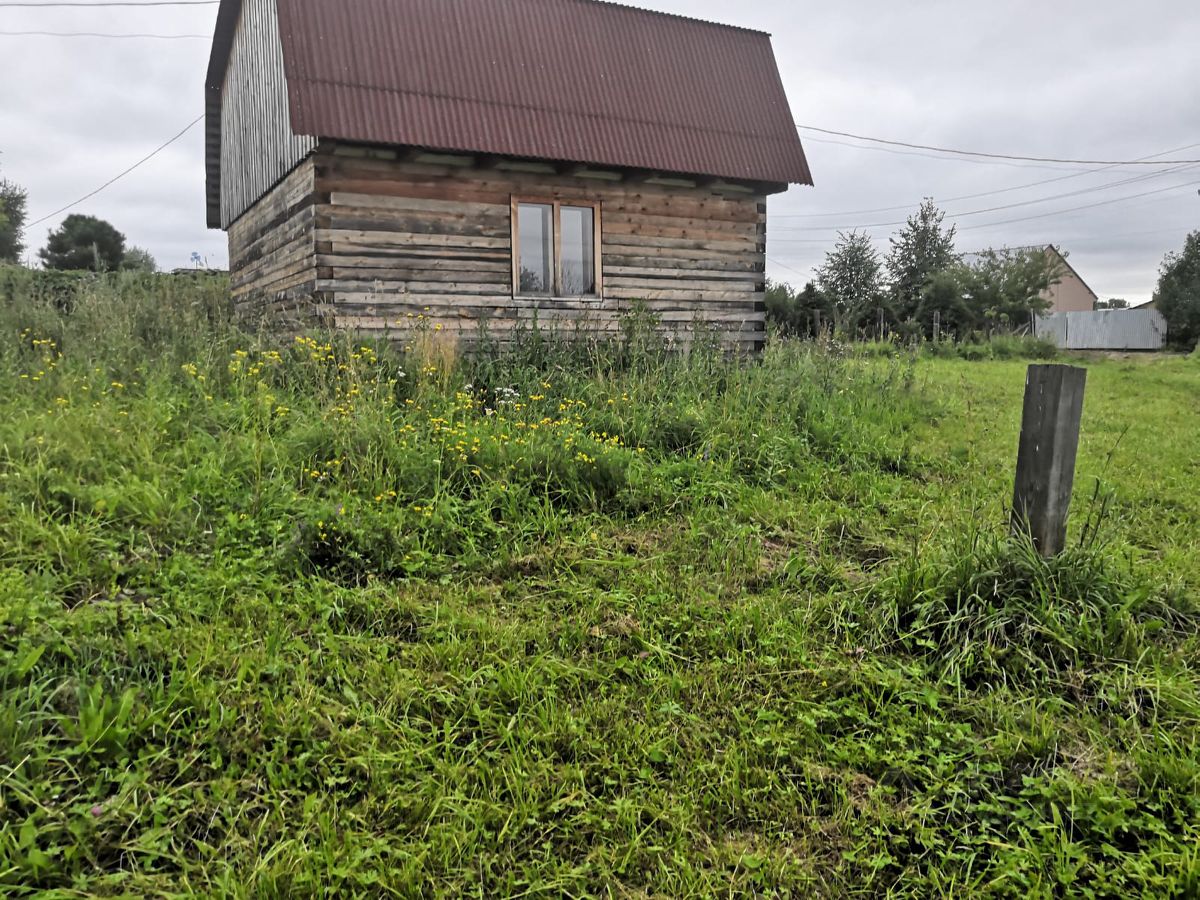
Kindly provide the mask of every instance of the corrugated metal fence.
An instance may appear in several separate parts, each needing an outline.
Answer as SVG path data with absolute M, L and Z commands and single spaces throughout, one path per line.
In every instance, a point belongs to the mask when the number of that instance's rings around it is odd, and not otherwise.
M 1037 318 L 1035 335 L 1053 340 L 1061 349 L 1090 350 L 1159 350 L 1165 345 L 1167 330 L 1166 320 L 1157 310 L 1102 310 L 1083 312 L 1052 313 Z

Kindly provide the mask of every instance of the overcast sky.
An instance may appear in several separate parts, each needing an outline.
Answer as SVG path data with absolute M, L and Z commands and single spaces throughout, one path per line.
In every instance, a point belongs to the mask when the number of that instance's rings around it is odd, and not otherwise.
M 638 5 L 771 32 L 796 123 L 914 143 L 1027 156 L 1129 160 L 1173 150 L 1167 157 L 1200 159 L 1200 4 L 1190 0 L 1131 3 L 1112 0 L 857 2 L 642 0 Z M 930 195 L 953 215 L 1019 203 L 1023 206 L 959 218 L 959 250 L 1053 242 L 1068 251 L 1073 265 L 1100 296 L 1149 300 L 1163 253 L 1181 247 L 1186 232 L 1200 226 L 1200 165 L 1169 172 L 1142 167 L 1111 169 L 984 163 L 867 148 L 855 141 L 802 132 L 816 185 L 771 198 L 768 243 L 770 276 L 803 283 L 842 227 L 895 222 L 914 206 Z M 31 221 L 75 200 L 146 155 L 202 112 L 208 40 L 128 40 L 0 35 L 0 173 L 28 189 Z M 148 247 L 164 268 L 187 265 L 194 251 L 216 266 L 226 265 L 225 235 L 204 228 L 202 124 L 141 168 L 76 209 L 111 220 L 133 245 Z M 211 34 L 216 6 L 186 8 L 33 10 L 0 7 L 0 31 L 35 30 Z M 65 213 L 29 230 L 27 242 L 36 249 Z M 1072 212 L 1062 210 L 1161 189 L 1165 192 Z M 871 228 L 883 250 L 893 226 Z

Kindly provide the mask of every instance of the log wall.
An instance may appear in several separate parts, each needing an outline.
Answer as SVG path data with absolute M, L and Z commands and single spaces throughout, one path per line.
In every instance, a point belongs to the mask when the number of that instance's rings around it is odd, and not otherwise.
M 311 286 L 315 309 L 329 324 L 401 339 L 416 324 L 472 342 L 484 322 L 489 339 L 501 342 L 536 321 L 539 327 L 593 333 L 616 332 L 621 314 L 642 302 L 681 343 L 687 343 L 698 322 L 717 330 L 729 349 L 753 350 L 764 338 L 765 195 L 726 186 L 632 180 L 608 173 L 568 174 L 550 171 L 515 171 L 507 166 L 539 167 L 516 163 L 481 166 L 469 157 L 406 156 L 396 151 L 322 145 L 289 182 L 256 205 L 229 233 L 235 293 L 246 307 L 267 308 L 277 294 Z M 600 202 L 602 296 L 572 299 L 512 297 L 512 198 Z M 303 190 L 311 184 L 311 206 L 301 208 Z M 311 257 L 305 257 L 305 238 L 311 239 Z
M 315 293 L 316 287 L 314 165 L 312 159 L 307 159 L 253 205 L 228 230 L 231 289 L 235 309 L 245 318 L 283 321 L 299 326 L 311 325 L 316 319 Z

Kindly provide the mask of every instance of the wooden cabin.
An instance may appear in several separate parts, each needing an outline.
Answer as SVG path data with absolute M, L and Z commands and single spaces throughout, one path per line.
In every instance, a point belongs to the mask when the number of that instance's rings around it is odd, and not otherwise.
M 812 181 L 767 34 L 593 0 L 221 0 L 207 80 L 206 132 L 208 225 L 227 230 L 233 299 L 240 312 L 294 324 L 318 322 L 399 337 L 416 323 L 470 340 L 481 330 L 502 343 L 520 324 L 608 331 L 639 301 L 683 341 L 699 322 L 719 330 L 728 348 L 753 349 L 763 341 L 767 195 Z

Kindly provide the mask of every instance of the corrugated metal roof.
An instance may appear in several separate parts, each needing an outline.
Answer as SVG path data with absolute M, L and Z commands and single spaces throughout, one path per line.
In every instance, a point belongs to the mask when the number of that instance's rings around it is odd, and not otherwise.
M 318 137 L 605 165 L 763 182 L 812 184 L 811 176 L 780 78 L 768 34 L 592 0 L 278 0 L 293 131 Z M 239 0 L 222 0 L 209 74 L 209 90 L 219 90 Z

